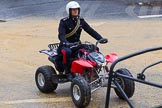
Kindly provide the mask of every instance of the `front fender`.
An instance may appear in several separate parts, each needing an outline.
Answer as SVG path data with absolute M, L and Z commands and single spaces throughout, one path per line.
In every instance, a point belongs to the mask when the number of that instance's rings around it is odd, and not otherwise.
M 118 60 L 118 55 L 115 53 L 109 53 L 111 54 L 107 54 L 105 57 L 106 61 L 110 63 L 113 63 L 117 58 Z
M 86 60 L 75 60 L 72 62 L 71 71 L 72 73 L 76 73 L 83 74 L 84 70 L 87 68 L 91 68 L 94 66 L 91 64 Z

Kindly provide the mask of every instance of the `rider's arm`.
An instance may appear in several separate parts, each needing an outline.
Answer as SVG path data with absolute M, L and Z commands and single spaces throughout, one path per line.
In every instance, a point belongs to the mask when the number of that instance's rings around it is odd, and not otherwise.
M 58 29 L 58 33 L 59 31 L 58 37 L 62 44 L 63 43 L 65 43 L 63 42 L 68 43 L 67 39 L 65 38 L 66 32 L 66 30 L 63 20 L 60 20 L 59 28 Z
M 97 40 L 103 39 L 102 38 L 102 36 L 98 33 L 92 28 L 91 28 L 87 22 L 83 19 L 82 18 L 83 22 L 83 29 L 90 35 Z

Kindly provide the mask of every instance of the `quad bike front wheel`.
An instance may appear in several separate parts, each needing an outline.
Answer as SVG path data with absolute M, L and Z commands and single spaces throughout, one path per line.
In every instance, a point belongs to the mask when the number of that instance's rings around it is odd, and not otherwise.
M 116 79 L 123 90 L 128 97 L 129 98 L 133 96 L 135 89 L 135 85 L 134 81 L 120 77 L 117 77 Z M 127 75 L 125 76 L 133 77 L 129 70 L 124 68 L 122 68 L 116 71 L 116 72 L 120 74 Z M 119 98 L 124 100 L 124 98 L 117 88 L 113 89 L 115 90 L 115 92 Z
M 88 83 L 83 77 L 79 76 L 75 77 L 72 81 L 71 86 L 71 96 L 74 104 L 79 108 L 83 108 L 89 105 L 91 97 L 91 91 L 90 87 Z
M 44 93 L 48 93 L 52 92 L 57 88 L 58 84 L 52 82 L 52 75 L 55 74 L 56 74 L 56 72 L 52 66 L 41 66 L 43 67 L 39 67 L 36 72 L 35 75 L 35 81 L 37 86 L 40 91 Z

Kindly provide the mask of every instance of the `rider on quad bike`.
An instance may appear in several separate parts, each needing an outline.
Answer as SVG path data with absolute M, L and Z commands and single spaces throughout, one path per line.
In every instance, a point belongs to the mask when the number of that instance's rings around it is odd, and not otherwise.
M 84 19 L 80 17 L 80 7 L 79 3 L 75 1 L 70 1 L 66 6 L 66 11 L 69 16 L 62 19 L 60 21 L 58 32 L 59 32 L 58 37 L 60 41 L 60 46 L 59 44 L 58 52 L 62 54 L 63 56 L 63 62 L 65 71 L 69 78 L 72 77 L 70 73 L 71 61 L 70 59 L 72 54 L 77 48 L 69 48 L 65 46 L 65 45 L 69 43 L 80 42 L 80 35 L 83 28 L 89 35 L 90 35 L 97 40 L 103 39 L 101 38 L 103 37 L 92 28 L 88 25 L 88 24 Z
M 69 16 L 65 18 L 61 19 L 59 27 L 59 33 L 58 38 L 59 36 L 60 43 L 54 43 L 48 45 L 49 49 L 45 49 L 38 52 L 48 55 L 48 60 L 54 64 L 54 66 L 45 65 L 40 67 L 36 70 L 35 77 L 35 81 L 37 86 L 40 91 L 44 93 L 48 93 L 52 92 L 57 89 L 58 84 L 66 83 L 67 82 L 71 82 L 71 86 L 70 89 L 72 100 L 76 107 L 80 108 L 84 108 L 90 104 L 91 98 L 91 94 L 102 87 L 107 87 L 109 79 L 110 70 L 108 65 L 114 62 L 118 57 L 116 53 L 112 53 L 104 55 L 99 51 L 98 44 L 103 44 L 108 42 L 108 40 L 104 38 L 100 35 L 88 25 L 84 19 L 79 17 L 80 10 L 80 6 L 76 1 L 72 1 L 67 4 L 66 9 Z M 113 83 L 111 87 L 114 88 L 115 92 L 120 99 L 125 99 L 121 93 L 119 87 L 120 86 L 126 94 L 128 98 L 132 97 L 135 89 L 135 85 L 134 81 L 118 76 L 121 75 L 133 77 L 131 73 L 127 68 L 121 68 L 114 71 L 114 75 L 117 75 L 114 78 Z M 90 35 L 97 40 L 96 44 L 89 42 L 80 42 L 80 36 L 82 28 Z

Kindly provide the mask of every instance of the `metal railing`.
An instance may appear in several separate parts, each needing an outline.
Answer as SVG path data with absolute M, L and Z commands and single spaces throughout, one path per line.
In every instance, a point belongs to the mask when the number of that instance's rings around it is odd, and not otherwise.
M 134 108 L 133 104 L 132 104 L 123 90 L 119 84 L 115 79 L 115 77 L 119 76 L 120 77 L 135 81 L 141 83 L 156 87 L 161 88 L 162 88 L 162 84 L 158 84 L 151 82 L 146 81 L 139 78 L 130 77 L 125 75 L 119 74 L 114 72 L 114 68 L 117 64 L 118 63 L 120 62 L 136 56 L 150 52 L 161 50 L 162 50 L 162 47 L 155 47 L 157 48 L 153 48 L 147 49 L 137 52 L 127 55 L 118 59 L 113 63 L 112 64 L 110 68 L 109 79 L 107 89 L 107 93 L 106 97 L 105 108 L 109 108 L 110 97 L 111 89 L 111 85 L 113 81 L 114 83 L 117 87 L 117 88 L 127 102 L 130 107 L 130 108 Z M 162 63 L 161 61 L 155 63 L 151 65 L 150 65 L 145 68 L 144 69 L 144 70 L 157 64 Z M 140 72 L 143 73 L 144 73 L 144 71 Z

